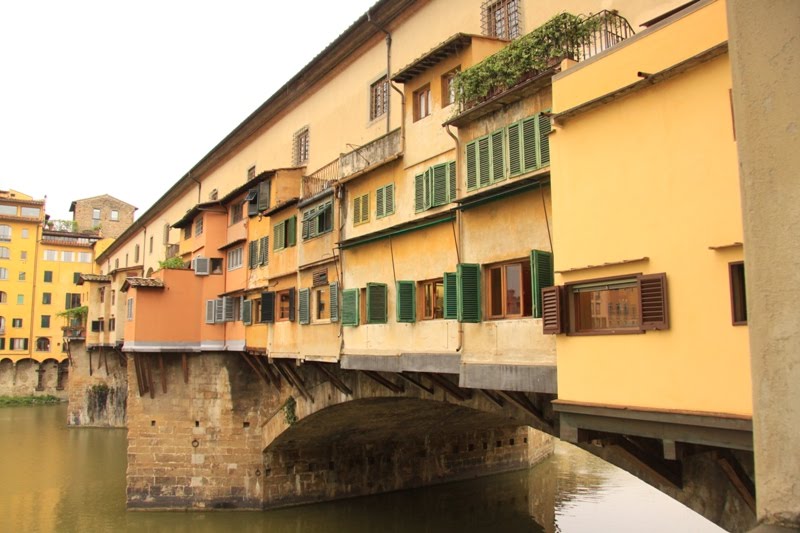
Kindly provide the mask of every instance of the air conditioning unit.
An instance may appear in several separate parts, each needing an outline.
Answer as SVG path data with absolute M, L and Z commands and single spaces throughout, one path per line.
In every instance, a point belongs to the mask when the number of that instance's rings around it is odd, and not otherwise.
M 193 269 L 196 275 L 209 275 L 210 271 L 210 259 L 203 257 L 197 257 L 192 260 Z

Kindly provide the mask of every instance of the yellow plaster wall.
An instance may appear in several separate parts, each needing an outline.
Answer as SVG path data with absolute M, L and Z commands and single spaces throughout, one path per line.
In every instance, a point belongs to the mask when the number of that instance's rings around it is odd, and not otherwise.
M 327 269 L 329 283 L 339 281 L 336 265 L 333 261 L 301 271 L 299 275 L 299 288 L 310 288 L 309 306 L 311 319 L 309 324 L 299 326 L 298 332 L 300 339 L 298 346 L 300 357 L 321 360 L 338 360 L 339 348 L 339 338 L 340 322 L 332 322 L 328 320 L 315 320 L 314 315 L 315 306 L 314 292 L 319 289 L 324 291 L 326 304 L 330 310 L 329 289 L 327 285 L 314 288 L 312 278 L 315 271 L 323 269 Z
M 556 271 L 644 257 L 650 260 L 626 265 L 587 269 L 556 276 L 556 283 L 619 275 L 663 272 L 667 273 L 671 329 L 631 335 L 557 336 L 559 398 L 572 401 L 743 414 L 752 413 L 747 326 L 731 326 L 728 262 L 742 259 L 741 247 L 716 252 L 708 248 L 742 241 L 742 235 L 736 147 L 733 137 L 728 90 L 731 86 L 729 61 L 726 54 L 670 80 L 585 113 L 566 123 L 551 138 L 553 153 L 553 206 Z M 708 35 L 724 24 L 724 6 L 715 3 L 676 23 L 671 34 L 676 43 L 657 49 L 645 38 L 627 49 L 626 54 L 667 66 L 675 59 L 674 48 L 700 51 L 708 45 Z M 554 101 L 579 102 L 588 83 L 585 70 L 576 72 L 584 81 L 578 87 L 568 75 L 554 83 Z M 615 60 L 591 65 L 599 84 L 607 73 L 613 79 L 619 66 Z M 667 33 L 663 29 L 652 36 L 660 41 Z

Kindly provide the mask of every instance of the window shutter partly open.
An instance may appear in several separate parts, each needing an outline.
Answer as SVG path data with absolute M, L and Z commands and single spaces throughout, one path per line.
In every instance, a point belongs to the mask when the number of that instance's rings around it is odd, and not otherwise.
M 219 323 L 224 322 L 225 318 L 224 309 L 224 300 L 220 298 L 215 300 L 215 323 Z
M 477 175 L 478 177 L 477 162 L 477 140 L 466 144 L 466 184 L 467 190 L 471 190 L 477 188 L 478 182 Z
M 452 161 L 448 163 L 448 202 L 453 202 L 456 200 L 457 192 L 456 185 L 457 187 L 456 161 Z
M 299 289 L 299 324 L 305 325 L 310 323 L 310 311 L 309 306 L 310 292 L 309 288 Z
M 385 324 L 387 321 L 387 307 L 387 288 L 386 284 L 378 283 L 367 283 L 366 292 L 367 302 L 367 324 Z
M 245 300 L 242 305 L 242 322 L 246 325 L 252 325 L 252 300 Z
M 397 281 L 396 291 L 396 304 L 397 322 L 415 322 L 415 314 L 416 308 L 415 291 L 416 283 L 413 281 Z
M 339 322 L 339 286 L 338 282 L 334 282 L 329 284 L 330 318 L 331 322 Z
M 257 265 L 258 245 L 258 241 L 251 241 L 248 245 L 248 265 L 250 269 L 254 269 Z
M 550 164 L 550 157 L 549 136 L 551 129 L 551 122 L 549 116 L 542 113 L 538 115 L 539 158 L 539 166 L 542 167 Z
M 294 288 L 291 288 L 288 290 L 289 294 L 289 312 L 288 321 L 295 321 L 296 311 L 296 298 L 295 296 L 296 292 Z
M 480 300 L 480 265 L 476 264 L 457 264 L 457 282 L 458 320 L 461 322 L 467 322 L 476 323 L 481 321 Z
M 446 319 L 458 319 L 457 273 L 453 272 L 448 272 L 443 275 L 444 302 L 443 317 Z
M 285 221 L 286 225 L 286 246 L 295 246 L 296 242 L 297 231 L 296 230 L 297 217 L 298 216 L 294 215 Z
M 448 201 L 447 167 L 447 163 L 435 165 L 430 169 L 431 178 L 430 180 L 431 186 L 431 206 L 438 206 L 445 205 Z
M 215 324 L 215 300 L 206 300 L 206 306 L 205 323 L 210 324 Z
M 359 289 L 345 289 L 342 293 L 342 304 L 341 308 L 342 314 L 342 324 L 345 326 L 359 326 Z
M 639 302 L 641 313 L 643 330 L 662 330 L 669 329 L 669 319 L 666 276 L 663 272 L 658 274 L 642 275 L 639 276 L 640 289 L 640 295 Z
M 268 264 L 269 250 L 269 236 L 265 236 L 260 238 L 259 264 L 264 265 Z
M 262 293 L 261 298 L 261 322 L 270 323 L 274 323 L 274 319 L 275 297 L 275 293 L 270 291 Z
M 538 318 L 542 318 L 542 289 L 554 285 L 553 257 L 551 253 L 538 250 L 533 250 L 530 255 L 532 283 L 533 317 Z
M 420 212 L 425 210 L 424 203 L 424 199 L 425 173 L 421 174 L 417 174 L 415 177 L 414 186 L 415 212 Z
M 551 286 L 542 289 L 542 304 L 543 334 L 555 334 L 564 333 L 565 329 L 565 321 L 564 313 L 565 299 L 563 286 Z
M 232 297 L 223 297 L 224 317 L 224 321 L 229 322 L 234 320 L 235 304 L 236 298 Z

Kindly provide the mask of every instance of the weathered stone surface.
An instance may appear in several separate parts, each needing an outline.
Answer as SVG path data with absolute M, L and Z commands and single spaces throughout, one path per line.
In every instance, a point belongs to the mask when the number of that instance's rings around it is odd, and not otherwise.
M 73 426 L 104 427 L 126 427 L 126 407 L 128 392 L 128 384 L 124 357 L 111 349 L 93 350 L 90 357 L 85 348 L 85 343 L 72 341 L 70 345 L 72 366 L 69 386 L 68 425 Z
M 67 399 L 67 388 L 69 372 L 66 362 L 59 363 L 50 358 L 46 362 L 40 363 L 31 359 L 24 359 L 15 363 L 9 359 L 5 359 L 0 362 L 0 395 L 7 396 L 20 396 L 51 395 L 63 399 Z M 61 365 L 62 378 L 60 388 L 58 383 L 59 365 Z M 41 371 L 41 387 L 39 387 L 39 375 Z

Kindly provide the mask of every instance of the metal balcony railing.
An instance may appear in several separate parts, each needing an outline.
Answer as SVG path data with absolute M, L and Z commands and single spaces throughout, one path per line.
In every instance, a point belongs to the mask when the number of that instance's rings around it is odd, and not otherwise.
M 584 23 L 596 26 L 595 30 L 578 46 L 574 54 L 577 61 L 583 61 L 605 50 L 610 48 L 635 34 L 627 19 L 619 15 L 617 11 L 604 10 L 588 17 Z

